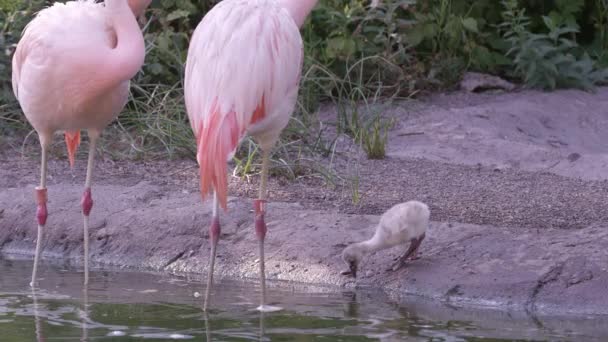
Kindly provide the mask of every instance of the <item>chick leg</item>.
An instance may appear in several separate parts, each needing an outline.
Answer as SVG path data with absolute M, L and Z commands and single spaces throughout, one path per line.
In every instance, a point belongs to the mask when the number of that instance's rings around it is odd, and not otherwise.
M 411 261 L 419 259 L 418 255 L 418 251 L 421 244 L 425 237 L 425 236 L 424 232 L 421 236 L 416 239 L 416 244 L 414 249 L 412 252 L 410 257 L 409 258 Z M 408 259 L 407 255 L 405 258 Z
M 425 234 L 422 234 L 420 237 L 411 239 L 410 241 L 410 245 L 407 251 L 401 256 L 398 259 L 387 271 L 396 271 L 406 265 L 407 260 L 414 260 L 418 259 L 417 254 L 420 246 L 425 237 Z

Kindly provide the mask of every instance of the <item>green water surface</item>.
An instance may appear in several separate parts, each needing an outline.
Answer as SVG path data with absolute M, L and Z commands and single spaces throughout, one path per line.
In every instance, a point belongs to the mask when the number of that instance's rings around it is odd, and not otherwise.
M 559 318 L 546 319 L 493 311 L 467 311 L 434 303 L 413 302 L 407 305 L 392 304 L 383 294 L 360 291 L 337 291 L 333 289 L 315 288 L 285 284 L 268 289 L 271 304 L 283 306 L 283 311 L 262 314 L 254 310 L 258 299 L 257 285 L 237 282 L 221 282 L 213 293 L 212 311 L 205 315 L 201 309 L 203 285 L 183 277 L 120 271 L 96 271 L 92 273 L 91 283 L 86 289 L 81 285 L 82 275 L 79 270 L 57 265 L 41 265 L 39 289 L 31 290 L 28 285 L 32 262 L 0 259 L 0 341 L 138 341 L 143 340 L 168 341 L 184 339 L 194 341 L 473 341 L 512 341 L 516 340 L 555 341 L 608 341 L 608 321 L 597 317 Z

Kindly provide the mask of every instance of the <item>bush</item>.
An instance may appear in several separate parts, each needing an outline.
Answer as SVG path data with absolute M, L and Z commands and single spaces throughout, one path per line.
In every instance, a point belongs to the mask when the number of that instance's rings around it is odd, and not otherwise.
M 526 84 L 531 87 L 551 90 L 560 87 L 571 87 L 592 90 L 596 84 L 608 81 L 608 70 L 600 68 L 590 57 L 588 53 L 581 50 L 576 41 L 572 39 L 579 31 L 578 26 L 572 15 L 579 8 L 575 6 L 560 14 L 552 12 L 551 16 L 541 17 L 548 33 L 533 33 L 529 31 L 530 21 L 523 9 L 518 9 L 516 0 L 502 1 L 505 8 L 503 15 L 505 20 L 500 26 L 504 31 L 504 36 L 511 46 L 506 55 L 513 56 L 514 74 L 522 78 Z
M 312 114 L 320 101 L 333 101 L 340 107 L 337 131 L 369 142 L 361 144 L 374 155 L 383 155 L 387 127 L 383 124 L 363 125 L 365 136 L 348 131 L 350 112 L 360 103 L 370 104 L 380 98 L 410 96 L 422 90 L 450 88 L 460 80 L 462 74 L 469 70 L 491 73 L 522 82 L 531 87 L 546 89 L 569 87 L 591 89 L 607 80 L 605 69 L 608 65 L 608 0 L 531 0 L 527 1 L 427 0 L 380 0 L 374 8 L 368 0 L 321 0 L 302 29 L 305 46 L 305 61 L 298 110 L 284 137 L 309 144 L 310 150 L 328 152 L 328 145 L 319 140 L 318 121 Z M 203 16 L 218 0 L 155 0 L 148 11 L 144 29 L 148 52 L 144 68 L 133 81 L 132 96 L 126 111 L 112 129 L 121 131 L 130 156 L 141 156 L 150 152 L 192 156 L 194 150 L 183 105 L 182 77 L 189 39 L 195 27 Z M 13 97 L 10 82 L 10 59 L 21 32 L 34 13 L 53 2 L 38 0 L 26 1 L 0 0 L 0 130 L 13 131 L 15 127 L 27 127 Z M 361 118 L 362 122 L 373 122 L 373 118 Z

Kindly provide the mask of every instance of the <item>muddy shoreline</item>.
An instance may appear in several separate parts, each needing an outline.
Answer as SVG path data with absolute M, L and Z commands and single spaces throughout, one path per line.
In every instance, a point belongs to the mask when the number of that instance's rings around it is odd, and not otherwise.
M 420 103 L 395 106 L 390 114 L 399 120 L 391 135 L 388 158 L 382 161 L 361 161 L 362 203 L 354 207 L 344 189 L 329 189 L 313 179 L 289 183 L 272 179 L 268 211 L 267 270 L 268 279 L 332 287 L 338 291 L 367 287 L 385 291 L 398 302 L 411 295 L 454 306 L 478 306 L 519 311 L 531 315 L 608 315 L 608 134 L 608 88 L 593 94 L 569 91 L 548 94 L 532 92 L 496 95 L 455 94 L 446 100 L 443 96 Z M 91 257 L 92 263 L 199 276 L 206 270 L 208 258 L 207 226 L 211 214 L 209 202 L 202 205 L 197 190 L 196 170 L 190 161 L 129 163 L 98 162 L 93 189 L 95 204 L 91 218 Z M 397 248 L 374 255 L 363 263 L 357 281 L 338 275 L 344 267 L 339 257 L 344 245 L 370 237 L 380 214 L 394 203 L 416 198 L 430 204 L 432 224 L 421 250 L 421 258 L 397 273 L 384 271 L 401 251 Z M 0 164 L 0 252 L 10 254 L 33 255 L 35 237 L 33 190 L 39 172 L 36 158 L 17 158 L 6 152 Z M 49 185 L 49 215 L 43 258 L 80 262 L 82 253 L 82 221 L 79 205 L 84 169 L 82 160 L 74 171 L 69 173 L 65 160 L 51 161 Z M 231 178 L 229 212 L 221 218 L 223 227 L 218 254 L 217 277 L 230 279 L 257 278 L 257 246 L 253 226 L 252 200 L 258 180 L 246 181 Z M 425 132 L 421 135 L 406 135 L 408 131 Z

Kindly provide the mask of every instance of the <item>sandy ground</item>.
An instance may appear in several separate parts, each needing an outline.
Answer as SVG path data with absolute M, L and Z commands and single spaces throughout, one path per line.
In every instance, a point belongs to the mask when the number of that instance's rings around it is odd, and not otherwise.
M 449 94 L 393 105 L 382 114 L 396 118 L 397 125 L 390 134 L 387 159 L 376 161 L 361 160 L 359 167 L 361 202 L 353 206 L 348 187 L 329 188 L 319 179 L 302 179 L 292 182 L 276 179 L 271 180 L 267 244 L 267 276 L 272 279 L 350 289 L 357 287 L 382 289 L 398 301 L 412 294 L 454 305 L 479 306 L 518 310 L 534 315 L 551 314 L 608 314 L 608 133 L 608 88 L 593 94 L 576 91 L 541 93 L 529 91 L 505 94 Z M 208 255 L 207 225 L 210 217 L 210 204 L 201 204 L 195 166 L 192 161 L 126 163 L 105 161 L 97 163 L 93 193 L 95 204 L 92 216 L 92 261 L 101 264 L 199 274 L 206 270 Z M 423 257 L 397 273 L 384 271 L 403 249 L 380 252 L 366 260 L 356 281 L 339 275 L 341 250 L 349 243 L 370 237 L 379 215 L 393 204 L 412 199 L 421 200 L 429 204 L 433 221 L 421 251 Z M 8 152 L 0 162 L 0 248 L 3 252 L 32 255 L 35 239 L 33 191 L 39 174 L 38 161 Z M 45 239 L 45 258 L 62 258 L 79 262 L 82 252 L 82 233 L 79 203 L 85 161 L 80 159 L 71 173 L 65 160 L 52 160 L 49 169 L 49 217 Z M 251 199 L 257 192 L 257 178 L 246 181 L 231 177 L 229 213 L 222 217 L 223 230 L 218 263 L 218 276 L 228 278 L 256 278 L 258 266 Z

